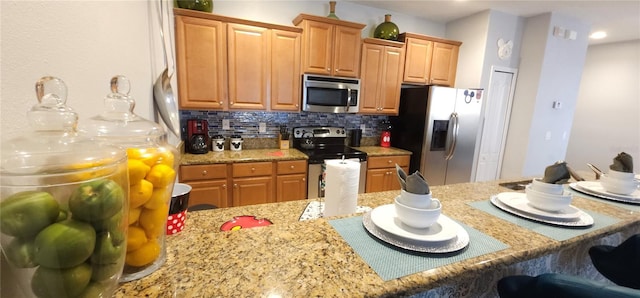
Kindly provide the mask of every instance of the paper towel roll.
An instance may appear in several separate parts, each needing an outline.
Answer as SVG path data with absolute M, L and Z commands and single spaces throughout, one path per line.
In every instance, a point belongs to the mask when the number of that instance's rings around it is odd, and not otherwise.
M 360 175 L 360 163 L 352 160 L 326 160 L 325 196 L 324 217 L 355 213 L 357 205 L 357 201 Z

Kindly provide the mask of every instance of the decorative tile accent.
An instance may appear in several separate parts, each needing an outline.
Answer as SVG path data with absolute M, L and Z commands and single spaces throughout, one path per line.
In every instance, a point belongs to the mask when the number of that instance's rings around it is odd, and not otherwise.
M 362 137 L 378 138 L 381 131 L 379 127 L 381 121 L 388 120 L 388 116 L 380 116 L 349 114 L 318 113 L 304 112 L 291 113 L 281 112 L 245 112 L 182 110 L 180 112 L 180 119 L 183 137 L 186 133 L 186 123 L 188 119 L 198 118 L 207 120 L 209 125 L 209 134 L 212 135 L 220 134 L 227 137 L 233 134 L 241 134 L 245 139 L 252 138 L 277 138 L 280 126 L 287 126 L 291 132 L 293 127 L 307 126 L 332 126 L 345 127 L 345 129 L 357 129 L 363 123 L 366 127 Z M 222 119 L 230 119 L 230 130 L 222 130 Z M 259 133 L 259 125 L 260 121 L 266 123 L 267 128 L 265 133 Z

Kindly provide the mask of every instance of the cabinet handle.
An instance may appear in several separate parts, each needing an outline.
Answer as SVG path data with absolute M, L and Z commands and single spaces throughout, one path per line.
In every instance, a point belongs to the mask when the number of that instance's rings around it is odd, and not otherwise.
M 306 178 L 302 178 L 303 183 L 305 180 L 306 182 Z
M 232 105 L 235 103 L 232 101 L 229 102 L 231 106 Z
M 253 172 L 255 172 L 255 167 L 252 167 L 251 170 Z
M 330 71 L 332 69 L 328 68 L 327 67 L 327 71 Z
M 233 185 L 234 188 L 238 188 L 238 185 L 236 184 Z
M 296 167 L 292 165 L 291 164 L 290 169 L 294 169 Z
M 226 187 L 226 184 L 223 184 L 222 187 L 224 189 L 226 189 L 227 185 Z
M 206 176 L 208 174 L 207 170 L 203 170 L 202 172 L 202 176 Z
M 388 163 L 391 164 L 392 162 L 392 160 L 388 160 Z
M 220 100 L 219 105 L 223 105 L 223 101 L 221 101 Z
M 297 108 L 300 106 L 297 104 L 294 106 Z

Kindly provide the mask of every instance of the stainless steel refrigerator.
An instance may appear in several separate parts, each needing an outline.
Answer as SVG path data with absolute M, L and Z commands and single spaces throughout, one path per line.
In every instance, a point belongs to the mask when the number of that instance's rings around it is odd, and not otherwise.
M 430 185 L 439 185 L 466 182 L 470 182 L 474 164 L 474 158 L 481 118 L 482 103 L 481 96 L 482 92 L 477 89 L 462 89 L 433 86 L 415 86 L 403 85 L 400 98 L 399 115 L 390 118 L 392 125 L 391 146 L 411 151 L 410 173 L 420 170 Z

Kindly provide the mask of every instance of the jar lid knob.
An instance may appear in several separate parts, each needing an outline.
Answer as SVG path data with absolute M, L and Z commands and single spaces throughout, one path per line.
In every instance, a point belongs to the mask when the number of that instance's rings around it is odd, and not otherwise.
M 34 105 L 27 113 L 30 125 L 37 131 L 55 131 L 76 132 L 78 119 L 77 113 L 71 108 L 66 105 L 67 95 L 67 87 L 63 80 L 52 76 L 45 76 L 38 80 L 35 85 L 36 96 L 39 104 Z
M 135 107 L 135 100 L 129 96 L 130 88 L 130 82 L 127 77 L 120 75 L 113 76 L 110 81 L 110 90 L 113 92 L 106 96 L 104 102 L 105 108 L 107 113 L 115 112 L 125 116 L 126 119 L 128 114 L 128 116 L 133 116 L 133 110 Z

